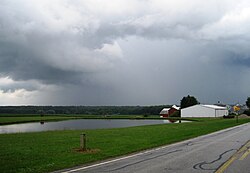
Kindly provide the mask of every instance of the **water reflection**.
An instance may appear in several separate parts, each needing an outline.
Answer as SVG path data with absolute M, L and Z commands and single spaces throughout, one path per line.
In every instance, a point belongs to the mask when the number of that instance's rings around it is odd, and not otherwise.
M 20 124 L 6 125 L 0 126 L 0 134 L 5 133 L 10 133 L 29 132 L 47 131 L 50 130 L 67 130 L 88 129 L 97 129 L 116 128 L 148 125 L 158 124 L 171 123 L 167 120 L 106 120 L 86 119 L 81 119 L 79 120 L 70 120 L 55 122 L 47 122 L 45 123 L 44 121 L 33 123 L 26 123 Z
M 165 124 L 166 123 L 176 123 L 189 122 L 187 121 L 179 120 L 167 119 L 168 120 L 163 120 Z

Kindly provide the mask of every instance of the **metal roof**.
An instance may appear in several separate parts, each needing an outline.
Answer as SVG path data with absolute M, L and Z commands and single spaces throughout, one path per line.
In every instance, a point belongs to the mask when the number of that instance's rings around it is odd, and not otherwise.
M 162 109 L 163 110 L 159 113 L 162 114 L 168 114 L 168 112 L 170 108 L 166 108 Z
M 201 105 L 201 106 L 214 109 L 227 110 L 227 108 L 225 107 L 223 107 L 215 105 Z
M 173 105 L 172 108 L 175 108 L 173 109 L 179 110 L 181 108 L 175 105 Z

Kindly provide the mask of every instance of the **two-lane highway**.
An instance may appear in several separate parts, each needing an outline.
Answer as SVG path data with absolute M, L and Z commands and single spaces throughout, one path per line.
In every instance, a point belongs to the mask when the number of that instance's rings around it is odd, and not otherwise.
M 249 147 L 248 142 L 250 139 L 250 123 L 243 125 L 224 130 L 189 140 L 174 144 L 146 151 L 132 155 L 92 165 L 65 170 L 59 172 L 72 173 L 70 172 L 78 173 L 83 172 L 94 173 L 103 172 L 110 173 L 114 172 L 129 173 L 133 172 L 136 173 L 155 173 L 170 172 L 179 173 L 183 172 L 188 173 L 204 172 L 205 173 L 216 172 L 223 173 L 221 172 L 250 173 L 249 154 Z

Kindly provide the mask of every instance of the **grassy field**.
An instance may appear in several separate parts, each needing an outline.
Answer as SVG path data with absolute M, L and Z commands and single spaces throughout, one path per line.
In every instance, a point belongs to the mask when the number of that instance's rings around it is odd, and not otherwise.
M 114 129 L 88 130 L 58 131 L 54 131 L 34 133 L 6 134 L 0 134 L 0 168 L 2 173 L 18 172 L 20 173 L 47 172 L 75 166 L 100 160 L 127 154 L 142 150 L 159 146 L 169 144 L 213 132 L 222 129 L 248 122 L 250 122 L 250 119 L 239 119 L 239 123 L 236 123 L 235 119 L 203 119 L 203 121 L 192 122 L 188 123 L 166 124 L 135 127 Z M 79 137 L 82 132 L 86 133 L 87 137 L 87 148 L 93 151 L 86 153 L 78 152 L 79 146 Z

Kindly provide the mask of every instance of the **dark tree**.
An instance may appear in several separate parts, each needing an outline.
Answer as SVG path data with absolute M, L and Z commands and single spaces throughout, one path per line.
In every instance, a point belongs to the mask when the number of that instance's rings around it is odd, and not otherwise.
M 183 108 L 184 108 L 198 104 L 198 103 L 197 99 L 193 96 L 188 95 L 188 96 L 182 98 L 180 105 L 182 109 Z
M 248 97 L 246 103 L 247 106 L 250 110 L 250 97 Z

